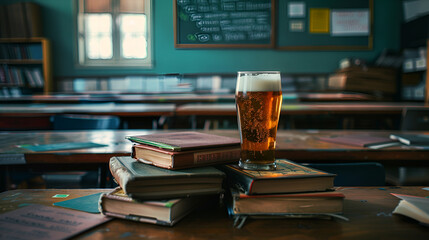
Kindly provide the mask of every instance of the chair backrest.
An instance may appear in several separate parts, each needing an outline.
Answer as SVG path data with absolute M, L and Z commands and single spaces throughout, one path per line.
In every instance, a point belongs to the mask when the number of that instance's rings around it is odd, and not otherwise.
M 120 121 L 119 117 L 115 116 L 93 115 L 66 114 L 62 115 L 56 115 L 51 118 L 53 125 L 53 130 L 81 130 L 102 129 L 118 129 L 120 125 Z
M 402 113 L 401 128 L 401 130 L 429 130 L 429 108 L 405 108 Z
M 361 163 L 307 163 L 302 165 L 307 166 L 327 172 L 337 174 L 334 180 L 334 186 L 385 186 L 385 171 L 383 165 L 379 163 L 373 162 L 363 162 Z

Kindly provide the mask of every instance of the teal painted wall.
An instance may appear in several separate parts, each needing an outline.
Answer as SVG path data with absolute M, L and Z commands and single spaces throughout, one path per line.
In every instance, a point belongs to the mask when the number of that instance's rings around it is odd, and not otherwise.
M 174 49 L 173 10 L 173 0 L 153 0 L 153 25 L 154 67 L 150 69 L 140 69 L 132 68 L 122 69 L 116 68 L 92 69 L 79 67 L 75 63 L 75 22 L 74 18 L 75 0 L 32 0 L 43 7 L 44 35 L 52 41 L 52 48 L 54 76 L 58 77 L 137 74 L 154 73 L 158 74 L 173 73 L 230 73 L 242 70 L 279 70 L 286 73 L 331 73 L 338 67 L 338 61 L 343 58 L 350 57 L 362 58 L 370 63 L 385 49 L 400 50 L 400 25 L 402 21 L 402 0 L 374 0 L 374 42 L 373 49 L 368 51 L 285 51 L 261 49 L 178 49 Z M 19 2 L 19 0 L 2 0 L 2 4 Z

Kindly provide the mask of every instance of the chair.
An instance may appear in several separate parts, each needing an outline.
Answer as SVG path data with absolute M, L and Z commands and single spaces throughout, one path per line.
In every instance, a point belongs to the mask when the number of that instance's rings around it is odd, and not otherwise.
M 102 129 L 118 129 L 120 125 L 120 121 L 119 117 L 115 116 L 93 115 L 68 114 L 62 115 L 56 115 L 52 116 L 51 120 L 53 124 L 53 130 L 81 130 Z
M 45 179 L 47 187 L 59 188 L 62 187 L 70 188 L 74 186 L 87 187 L 102 187 L 106 184 L 105 181 L 107 177 L 107 166 L 100 166 L 96 169 L 85 171 L 57 172 L 50 172 L 43 174 L 43 178 Z M 120 118 L 116 116 L 92 115 L 70 114 L 65 114 L 61 115 L 56 115 L 51 118 L 54 130 L 86 130 L 109 129 L 118 129 L 120 126 Z
M 373 162 L 363 162 L 361 163 L 307 163 L 303 164 L 303 165 L 320 170 L 331 173 L 337 174 L 334 180 L 334 186 L 385 186 L 385 171 L 383 165 L 379 163 Z
M 425 167 L 392 167 L 386 169 L 387 176 L 387 180 L 391 183 L 395 185 L 425 185 L 429 184 L 429 168 Z M 406 108 L 402 111 L 401 126 L 401 131 L 417 131 L 419 130 L 424 131 L 429 130 L 429 108 Z
M 405 108 L 402 112 L 401 126 L 401 130 L 406 130 L 410 131 L 415 130 L 429 130 L 429 108 Z

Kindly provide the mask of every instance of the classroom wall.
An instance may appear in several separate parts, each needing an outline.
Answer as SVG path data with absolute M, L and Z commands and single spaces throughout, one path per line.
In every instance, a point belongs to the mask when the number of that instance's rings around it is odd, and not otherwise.
M 74 18 L 75 14 L 76 0 L 32 0 L 43 7 L 43 19 L 44 35 L 52 41 L 52 46 L 54 77 L 59 77 L 138 74 L 153 73 L 157 74 L 176 73 L 229 73 L 241 70 L 279 70 L 286 73 L 329 73 L 335 71 L 340 59 L 348 57 L 361 58 L 369 62 L 373 62 L 384 49 L 400 50 L 400 24 L 402 20 L 402 0 L 374 0 L 374 44 L 372 50 L 362 51 L 284 51 L 268 49 L 174 49 L 173 12 L 173 0 L 153 0 L 153 24 L 154 67 L 150 69 L 136 68 L 108 68 L 100 69 L 78 67 L 75 62 L 76 49 L 75 42 L 75 23 Z M 21 2 L 18 0 L 2 0 L 2 4 Z

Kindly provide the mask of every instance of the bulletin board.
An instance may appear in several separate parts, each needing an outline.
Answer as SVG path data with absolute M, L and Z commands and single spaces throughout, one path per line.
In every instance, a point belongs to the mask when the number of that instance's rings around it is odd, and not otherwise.
M 281 0 L 278 2 L 277 43 L 277 49 L 282 50 L 368 50 L 372 49 L 373 43 L 373 0 L 355 0 L 351 1 L 337 0 Z
M 173 0 L 174 26 L 174 38 L 175 48 L 274 48 L 276 40 L 275 34 L 276 0 L 252 0 L 230 1 L 184 0 Z

